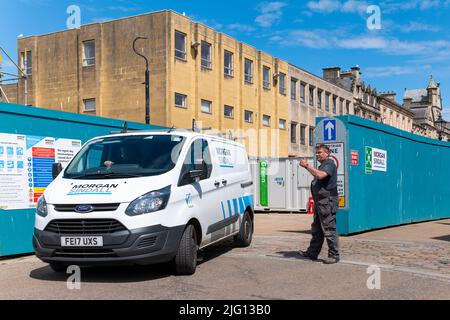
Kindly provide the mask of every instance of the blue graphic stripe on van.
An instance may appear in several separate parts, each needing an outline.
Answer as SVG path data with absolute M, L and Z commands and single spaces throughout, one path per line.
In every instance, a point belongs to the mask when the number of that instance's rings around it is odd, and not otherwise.
M 227 200 L 228 207 L 229 217 L 232 217 L 233 215 L 231 207 L 231 203 L 230 200 Z
M 221 204 L 222 210 L 224 221 L 226 218 L 226 216 L 224 206 L 222 201 Z
M 232 165 L 220 165 L 220 167 L 227 168 L 234 168 L 234 166 Z
M 234 212 L 237 216 L 240 212 L 238 208 L 238 202 L 237 200 L 239 199 L 234 199 L 232 200 L 233 202 Z
M 240 211 L 239 211 L 242 215 L 245 211 L 245 206 L 244 202 L 243 197 L 240 197 L 239 199 L 239 203 Z

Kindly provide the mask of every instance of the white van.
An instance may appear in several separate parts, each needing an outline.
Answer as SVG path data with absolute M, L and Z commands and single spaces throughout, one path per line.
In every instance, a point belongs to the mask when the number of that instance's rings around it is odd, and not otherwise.
M 168 130 L 125 133 L 94 138 L 87 142 L 63 171 L 57 164 L 54 168 L 56 178 L 47 188 L 37 204 L 35 228 L 33 243 L 36 254 L 42 261 L 49 263 L 53 270 L 59 272 L 73 264 L 83 266 L 123 264 L 149 264 L 173 261 L 177 274 L 193 274 L 197 266 L 197 250 L 233 236 L 238 246 L 250 246 L 253 230 L 254 202 L 252 180 L 246 151 L 243 145 L 229 140 L 193 132 Z

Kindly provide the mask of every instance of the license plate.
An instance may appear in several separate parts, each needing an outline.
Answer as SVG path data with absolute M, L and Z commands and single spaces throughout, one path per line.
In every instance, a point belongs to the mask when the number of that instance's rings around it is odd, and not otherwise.
M 102 247 L 103 245 L 103 237 L 99 236 L 91 236 L 87 237 L 61 237 L 61 246 L 66 247 Z

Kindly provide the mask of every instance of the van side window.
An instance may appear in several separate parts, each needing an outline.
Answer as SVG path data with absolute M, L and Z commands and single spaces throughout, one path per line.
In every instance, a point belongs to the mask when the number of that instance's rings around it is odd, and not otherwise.
M 187 177 L 183 178 L 184 175 L 191 170 L 202 170 L 203 172 L 202 177 L 201 175 L 200 180 L 208 179 L 211 175 L 212 169 L 212 165 L 211 156 L 208 143 L 205 139 L 199 139 L 194 141 L 191 145 L 185 158 L 181 172 L 179 183 L 178 185 L 181 186 L 186 185 L 191 183 Z

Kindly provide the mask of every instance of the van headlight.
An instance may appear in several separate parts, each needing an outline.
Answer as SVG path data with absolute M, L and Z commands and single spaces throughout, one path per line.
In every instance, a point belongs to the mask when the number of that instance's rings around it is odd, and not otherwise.
M 170 195 L 171 186 L 170 185 L 166 187 L 159 190 L 152 191 L 132 201 L 126 209 L 125 213 L 130 216 L 134 216 L 153 212 L 163 210 L 166 206 L 168 202 Z
M 39 199 L 37 203 L 36 210 L 36 214 L 42 217 L 46 217 L 48 215 L 47 204 L 44 196 L 42 195 Z

